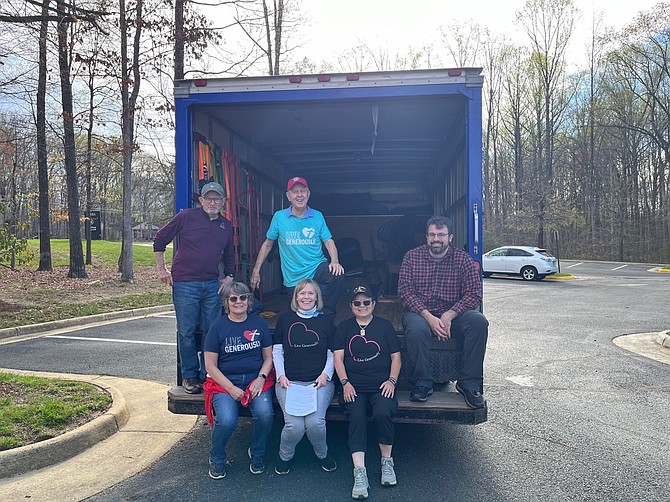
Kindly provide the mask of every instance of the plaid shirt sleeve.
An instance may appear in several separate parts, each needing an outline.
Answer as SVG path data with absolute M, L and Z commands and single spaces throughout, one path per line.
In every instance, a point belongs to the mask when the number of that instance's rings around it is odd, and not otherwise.
M 419 248 L 415 248 L 407 252 L 403 258 L 399 273 L 398 290 L 398 294 L 403 304 L 405 310 L 419 314 L 423 311 L 427 309 L 427 306 L 422 300 L 416 288 L 416 281 L 421 274 L 425 274 L 422 269 L 419 257 Z
M 468 310 L 473 310 L 478 308 L 482 300 L 482 285 L 478 265 L 467 253 L 455 248 L 450 248 L 444 259 L 436 261 L 431 259 L 426 246 L 421 246 L 406 253 L 401 266 L 398 287 L 398 293 L 406 310 L 420 314 L 424 309 L 439 317 L 448 310 L 452 310 L 459 315 Z

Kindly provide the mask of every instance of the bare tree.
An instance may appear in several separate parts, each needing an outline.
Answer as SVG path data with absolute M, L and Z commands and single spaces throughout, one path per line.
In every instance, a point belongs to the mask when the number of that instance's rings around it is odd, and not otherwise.
M 533 54 L 531 60 L 538 77 L 539 88 L 537 93 L 536 126 L 537 135 L 535 156 L 537 167 L 543 170 L 542 175 L 538 176 L 537 219 L 537 245 L 544 246 L 545 228 L 549 203 L 554 181 L 554 143 L 556 128 L 559 124 L 563 108 L 560 97 L 562 81 L 565 70 L 565 55 L 574 27 L 577 12 L 571 0 L 528 0 L 516 17 L 529 37 Z
M 47 55 L 48 17 L 50 0 L 43 0 L 41 14 L 39 41 L 39 74 L 38 78 L 36 122 L 39 192 L 39 230 L 40 252 L 38 271 L 52 271 L 50 214 L 49 207 L 49 185 L 47 155 L 46 118 L 46 90 L 47 68 Z

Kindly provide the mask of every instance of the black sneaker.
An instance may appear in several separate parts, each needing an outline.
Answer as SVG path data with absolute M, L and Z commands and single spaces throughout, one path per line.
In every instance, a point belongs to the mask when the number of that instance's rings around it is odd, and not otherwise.
M 433 391 L 432 387 L 419 386 L 415 386 L 410 393 L 410 400 L 420 402 L 426 402 L 429 396 L 433 394 Z
M 475 409 L 479 409 L 484 408 L 486 402 L 484 397 L 482 393 L 478 390 L 474 390 L 462 388 L 457 382 L 456 387 L 457 391 L 463 396 L 466 403 L 470 408 Z
M 210 478 L 217 480 L 226 477 L 225 463 L 213 463 L 210 459 L 209 464 L 209 474 Z
M 185 392 L 189 394 L 197 394 L 202 392 L 202 386 L 199 382 L 197 378 L 187 378 L 182 380 L 182 386 Z
M 320 459 L 321 466 L 323 470 L 327 472 L 331 472 L 337 469 L 337 465 L 335 460 L 328 454 L 322 459 Z
M 251 460 L 249 469 L 252 474 L 262 474 L 265 470 L 265 465 L 263 459 L 257 456 L 252 456 L 249 446 L 248 451 L 248 455 Z
M 279 458 L 278 456 L 276 464 L 275 469 L 276 474 L 281 475 L 286 475 L 290 472 L 291 468 L 291 462 L 290 460 L 286 461 L 282 460 L 280 456 Z

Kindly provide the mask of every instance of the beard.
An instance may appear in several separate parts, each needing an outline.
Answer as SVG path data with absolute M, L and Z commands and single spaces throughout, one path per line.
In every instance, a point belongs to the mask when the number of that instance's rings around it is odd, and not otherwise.
M 444 242 L 434 242 L 429 244 L 429 253 L 433 256 L 443 256 L 446 252 L 448 248 L 449 244 Z

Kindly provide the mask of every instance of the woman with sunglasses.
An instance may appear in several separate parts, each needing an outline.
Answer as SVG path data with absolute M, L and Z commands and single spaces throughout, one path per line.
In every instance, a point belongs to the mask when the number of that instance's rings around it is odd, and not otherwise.
M 203 345 L 205 365 L 208 375 L 204 386 L 206 410 L 211 428 L 211 446 L 209 458 L 209 476 L 214 479 L 225 478 L 226 445 L 237 425 L 240 405 L 248 406 L 252 414 L 253 430 L 251 444 L 247 452 L 251 460 L 249 469 L 252 474 L 261 474 L 265 471 L 264 457 L 267 440 L 273 424 L 273 412 L 272 389 L 274 381 L 272 354 L 272 340 L 266 320 L 254 315 L 249 315 L 253 299 L 247 286 L 235 281 L 223 291 L 223 306 L 226 314 L 212 324 Z
M 289 474 L 296 446 L 306 433 L 323 470 L 330 472 L 338 468 L 335 460 L 329 455 L 326 439 L 326 411 L 332 400 L 335 390 L 332 380 L 333 372 L 333 360 L 330 348 L 335 329 L 331 316 L 322 314 L 323 302 L 320 286 L 312 279 L 303 279 L 296 284 L 291 303 L 291 311 L 284 313 L 279 317 L 274 331 L 273 356 L 277 377 L 275 392 L 283 412 L 285 425 L 282 430 L 278 457 L 275 472 L 281 475 Z M 293 410 L 291 401 L 294 392 L 304 390 L 310 400 L 315 398 L 317 404 L 302 410 Z
M 381 486 L 393 486 L 397 484 L 392 455 L 392 448 L 394 437 L 394 426 L 393 419 L 398 407 L 395 390 L 401 367 L 400 345 L 394 328 L 388 320 L 373 315 L 376 302 L 374 297 L 365 286 L 359 286 L 354 289 L 350 304 L 354 317 L 343 321 L 338 325 L 333 346 L 334 365 L 342 386 L 341 402 L 348 420 L 348 440 L 354 468 L 354 482 L 352 493 L 354 499 L 367 499 L 369 486 L 365 464 L 365 457 L 367 442 L 368 408 L 372 408 L 372 420 L 381 454 Z

